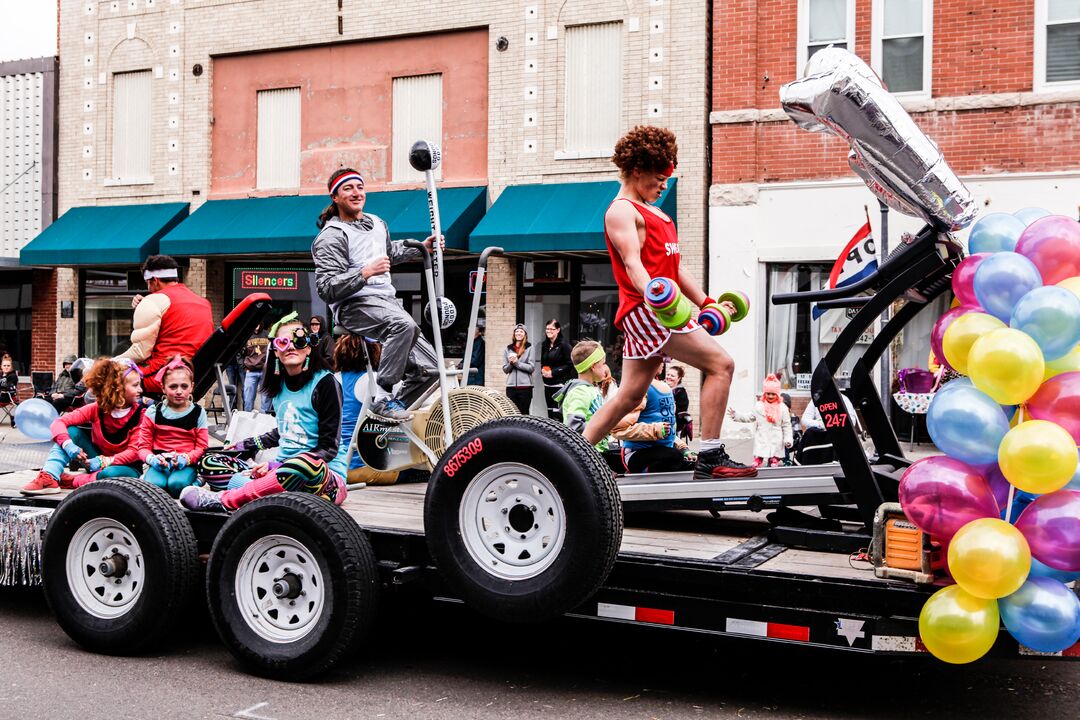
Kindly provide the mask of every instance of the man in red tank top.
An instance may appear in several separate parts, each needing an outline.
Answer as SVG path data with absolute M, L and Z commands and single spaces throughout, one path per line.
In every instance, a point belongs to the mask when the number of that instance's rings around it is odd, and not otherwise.
M 637 126 L 617 142 L 612 160 L 620 169 L 621 189 L 605 214 L 605 235 L 620 297 L 615 326 L 625 335 L 622 379 L 619 392 L 602 406 L 589 422 L 583 436 L 594 445 L 641 401 L 666 354 L 699 369 L 704 376 L 701 392 L 701 449 L 694 477 L 704 479 L 754 476 L 757 470 L 731 460 L 719 439 L 734 368 L 732 357 L 692 319 L 680 329 L 664 328 L 644 302 L 644 291 L 651 278 L 668 277 L 677 281 L 685 297 L 700 307 L 713 302 L 694 278 L 679 267 L 679 243 L 673 220 L 651 205 L 661 197 L 678 159 L 675 135 L 665 128 Z
M 143 276 L 151 293 L 145 297 L 136 296 L 132 303 L 135 308 L 130 348 L 118 357 L 127 357 L 136 362 L 144 372 L 143 387 L 146 392 L 161 394 L 162 390 L 159 382 L 153 377 L 160 368 L 177 355 L 191 360 L 198 349 L 214 331 L 210 303 L 179 282 L 178 265 L 174 259 L 166 255 L 151 255 L 143 264 Z

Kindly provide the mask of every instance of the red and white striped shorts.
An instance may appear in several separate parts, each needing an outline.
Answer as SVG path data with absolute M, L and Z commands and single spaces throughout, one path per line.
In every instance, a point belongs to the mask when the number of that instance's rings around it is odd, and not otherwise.
M 655 314 L 645 304 L 640 304 L 624 316 L 619 327 L 625 337 L 623 359 L 646 359 L 657 355 L 667 342 L 672 333 L 686 333 L 694 331 L 701 326 L 692 318 L 683 328 L 675 330 L 667 328 L 660 324 Z

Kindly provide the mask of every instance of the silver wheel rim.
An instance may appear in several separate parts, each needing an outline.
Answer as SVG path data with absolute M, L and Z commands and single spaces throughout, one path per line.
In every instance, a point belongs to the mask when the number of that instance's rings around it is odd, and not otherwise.
M 547 477 L 530 466 L 509 462 L 494 465 L 481 471 L 466 487 L 459 509 L 459 524 L 465 546 L 475 562 L 496 578 L 511 580 L 523 580 L 541 574 L 557 559 L 565 539 L 566 521 L 565 510 L 559 494 Z
M 239 561 L 234 582 L 235 594 L 241 616 L 252 631 L 265 640 L 282 644 L 294 642 L 307 636 L 317 625 L 325 607 L 325 592 L 324 577 L 315 556 L 305 545 L 293 538 L 282 535 L 271 535 L 259 539 L 245 550 Z
M 110 518 L 96 518 L 85 523 L 74 534 L 67 548 L 66 565 L 68 585 L 77 604 L 92 616 L 103 619 L 113 619 L 127 614 L 141 596 L 145 582 L 144 561 L 140 545 L 132 532 L 118 521 Z

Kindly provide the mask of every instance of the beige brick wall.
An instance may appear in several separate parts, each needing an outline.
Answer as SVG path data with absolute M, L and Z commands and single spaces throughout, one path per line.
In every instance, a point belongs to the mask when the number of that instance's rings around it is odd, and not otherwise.
M 509 184 L 617 179 L 609 158 L 555 159 L 562 148 L 562 87 L 565 26 L 585 23 L 621 21 L 624 27 L 623 128 L 645 123 L 664 125 L 676 132 L 680 145 L 678 213 L 682 263 L 704 282 L 707 184 L 707 2 L 703 0 L 401 0 L 389 4 L 343 0 L 341 13 L 335 0 L 61 0 L 60 47 L 60 212 L 77 205 L 143 202 L 188 201 L 194 211 L 208 194 L 210 170 L 211 87 L 214 55 L 481 27 L 489 27 L 488 179 L 492 201 Z M 109 110 L 112 72 L 148 68 L 153 71 L 153 184 L 119 186 L 107 183 L 112 145 Z M 489 355 L 508 333 L 515 312 L 508 298 L 516 298 L 512 262 L 492 260 L 491 282 L 501 288 L 497 311 L 490 292 L 488 316 Z M 187 282 L 212 292 L 225 283 L 214 263 L 193 262 Z M 488 358 L 489 383 L 498 387 L 502 378 L 491 374 L 499 365 Z M 496 51 L 496 39 L 505 35 L 510 45 L 505 52 Z M 697 381 L 693 377 L 687 383 L 696 406 Z M 224 299 L 210 297 L 219 318 Z M 204 70 L 197 78 L 191 70 L 196 63 Z

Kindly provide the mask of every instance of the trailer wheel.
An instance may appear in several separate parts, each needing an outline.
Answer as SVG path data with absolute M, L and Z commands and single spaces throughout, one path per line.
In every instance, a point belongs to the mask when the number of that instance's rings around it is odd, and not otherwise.
M 302 680 L 325 672 L 370 629 L 377 608 L 378 578 L 372 546 L 357 524 L 342 508 L 307 494 L 286 493 L 264 498 L 243 507 L 228 520 L 213 544 L 207 571 L 207 597 L 213 623 L 224 644 L 240 663 L 256 674 L 282 680 Z
M 116 655 L 136 654 L 156 644 L 175 624 L 193 594 L 199 569 L 196 542 L 193 530 L 179 505 L 158 487 L 134 478 L 101 479 L 74 491 L 62 501 L 47 525 L 42 551 L 42 570 L 45 598 L 63 630 L 80 645 L 93 652 Z
M 513 416 L 485 423 L 458 439 L 441 458 L 430 479 L 425 502 L 425 533 L 430 553 L 453 591 L 472 607 L 497 620 L 531 623 L 559 615 L 583 603 L 603 583 L 615 562 L 622 536 L 622 510 L 613 476 L 601 457 L 582 437 L 561 424 L 539 417 Z

